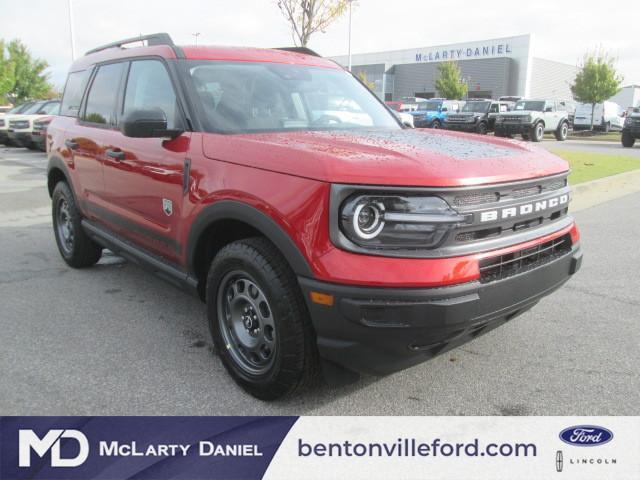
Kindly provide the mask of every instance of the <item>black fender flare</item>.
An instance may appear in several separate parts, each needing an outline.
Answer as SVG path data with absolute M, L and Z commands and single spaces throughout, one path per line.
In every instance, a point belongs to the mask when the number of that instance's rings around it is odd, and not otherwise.
M 188 238 L 187 251 L 187 264 L 190 272 L 194 273 L 198 241 L 203 233 L 209 226 L 218 221 L 229 220 L 241 221 L 257 229 L 279 249 L 286 258 L 296 275 L 314 278 L 312 271 L 306 259 L 290 236 L 271 218 L 266 214 L 252 206 L 235 200 L 220 200 L 206 207 L 200 212 L 191 227 Z
M 58 156 L 53 155 L 48 159 L 47 172 L 47 189 L 51 197 L 54 189 L 49 186 L 51 171 L 55 169 L 59 169 L 62 173 L 64 175 L 65 179 L 69 186 L 75 201 L 76 205 L 79 205 L 77 201 L 76 193 L 71 180 L 66 163 Z

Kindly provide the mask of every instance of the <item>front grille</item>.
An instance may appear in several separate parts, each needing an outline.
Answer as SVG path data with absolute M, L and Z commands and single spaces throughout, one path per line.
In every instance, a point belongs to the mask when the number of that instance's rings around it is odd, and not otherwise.
M 571 251 L 572 244 L 570 235 L 568 234 L 530 248 L 495 257 L 488 258 L 480 261 L 480 283 L 487 283 L 499 280 L 528 271 L 541 266 L 559 258 L 565 255 Z
M 29 127 L 29 122 L 27 121 L 10 121 L 9 123 L 9 127 L 15 129 L 25 129 Z
M 520 116 L 503 116 L 504 122 L 515 123 L 521 123 L 522 121 L 522 117 Z
M 456 196 L 454 200 L 454 206 L 461 206 L 476 205 L 480 204 L 497 202 L 499 200 L 500 196 L 498 192 L 483 192 L 481 193 L 477 192 L 468 194 Z
M 453 206 L 462 207 L 486 204 L 507 200 L 511 198 L 523 198 L 537 195 L 544 192 L 548 192 L 564 188 L 567 184 L 566 178 L 550 181 L 546 180 L 537 182 L 533 185 L 528 185 L 524 187 L 513 187 L 509 188 L 505 187 L 502 188 L 498 187 L 491 191 L 475 192 L 465 193 L 456 195 L 453 200 Z

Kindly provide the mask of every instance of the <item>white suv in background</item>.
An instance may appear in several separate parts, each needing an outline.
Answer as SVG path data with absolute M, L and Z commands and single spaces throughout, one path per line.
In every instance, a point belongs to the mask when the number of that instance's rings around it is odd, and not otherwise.
M 516 134 L 521 135 L 523 139 L 538 142 L 542 141 L 545 133 L 553 133 L 558 141 L 563 141 L 567 139 L 570 123 L 569 113 L 565 102 L 553 100 L 534 100 L 524 99 L 517 102 L 514 110 L 497 116 L 495 126 L 495 135 L 501 137 L 510 137 Z

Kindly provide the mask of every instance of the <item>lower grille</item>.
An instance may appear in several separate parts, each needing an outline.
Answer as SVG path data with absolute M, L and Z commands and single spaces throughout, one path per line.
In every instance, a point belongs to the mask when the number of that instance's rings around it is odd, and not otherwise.
M 486 283 L 503 279 L 521 273 L 531 270 L 550 262 L 570 252 L 572 247 L 571 236 L 568 234 L 539 245 L 500 256 L 485 259 L 480 261 L 480 283 Z

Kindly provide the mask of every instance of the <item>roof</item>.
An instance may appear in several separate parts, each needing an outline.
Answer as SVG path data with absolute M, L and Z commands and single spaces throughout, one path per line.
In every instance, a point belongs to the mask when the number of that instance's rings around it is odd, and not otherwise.
M 189 46 L 177 47 L 169 45 L 151 45 L 127 48 L 115 46 L 92 52 L 76 60 L 71 67 L 71 71 L 83 70 L 94 64 L 106 61 L 113 60 L 146 56 L 157 56 L 168 59 L 178 59 L 176 52 L 181 53 L 184 58 L 194 60 L 208 60 L 246 62 L 265 62 L 301 65 L 337 69 L 343 68 L 331 60 L 309 54 L 277 49 L 242 47 L 216 46 Z

